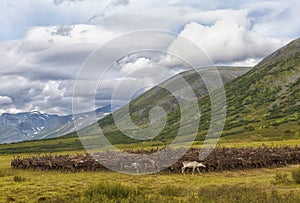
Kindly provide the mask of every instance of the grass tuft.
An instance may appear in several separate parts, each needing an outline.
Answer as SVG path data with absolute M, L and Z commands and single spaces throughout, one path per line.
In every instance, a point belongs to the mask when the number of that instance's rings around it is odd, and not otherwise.
M 104 183 L 89 187 L 85 192 L 84 195 L 84 199 L 91 201 L 89 202 L 101 201 L 105 202 L 109 199 L 119 200 L 126 199 L 137 196 L 141 194 L 141 190 L 131 187 L 125 186 L 120 183 L 109 184 L 107 183 Z
M 30 180 L 26 178 L 21 176 L 15 175 L 13 179 L 15 182 L 23 182 L 28 181 Z
M 10 171 L 6 170 L 0 170 L 0 177 L 4 177 L 11 176 L 14 174 Z
M 176 186 L 168 185 L 166 186 L 162 188 L 161 187 L 160 194 L 164 196 L 169 196 L 180 197 L 185 195 L 186 193 L 186 189 L 183 188 L 179 186 L 180 187 Z
M 290 184 L 292 182 L 289 178 L 288 176 L 290 176 L 286 173 L 278 173 L 280 174 L 276 174 L 274 178 L 275 180 L 270 182 L 273 184 Z
M 292 176 L 294 181 L 298 184 L 300 184 L 300 167 L 299 169 L 292 172 Z

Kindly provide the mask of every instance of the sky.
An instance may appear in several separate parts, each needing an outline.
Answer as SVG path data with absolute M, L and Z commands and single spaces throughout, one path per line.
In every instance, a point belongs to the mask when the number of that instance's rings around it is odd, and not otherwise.
M 131 33 L 140 30 L 161 30 L 173 33 L 175 39 L 169 40 L 159 40 L 155 42 L 148 40 L 143 41 L 143 47 L 152 46 L 156 42 L 168 51 L 175 47 L 179 47 L 177 38 L 184 37 L 205 52 L 215 65 L 253 66 L 269 54 L 300 36 L 300 14 L 297 9 L 300 8 L 299 0 L 251 0 L 239 1 L 227 0 L 223 1 L 215 0 L 150 0 L 102 0 L 29 0 L 25 1 L 13 0 L 0 0 L 0 113 L 13 113 L 33 111 L 39 111 L 44 113 L 65 115 L 72 113 L 73 90 L 80 71 L 87 58 L 98 48 L 127 33 Z M 110 104 L 112 100 L 116 106 L 121 106 L 128 102 L 128 92 L 133 97 L 145 91 L 169 77 L 188 68 L 182 63 L 177 63 L 175 58 L 162 53 L 142 52 L 138 54 L 129 53 L 117 61 L 113 67 L 101 67 L 105 77 L 101 82 L 102 86 L 94 93 L 88 84 L 76 96 L 81 105 L 79 111 L 86 111 L 91 110 L 90 99 L 88 92 L 95 94 L 94 107 L 100 107 Z M 134 44 L 139 45 L 134 37 L 115 46 L 110 46 L 111 50 L 100 57 L 109 59 L 119 48 Z M 115 91 L 117 84 L 121 85 L 121 90 Z M 94 78 L 93 71 L 88 77 Z M 117 96 L 112 96 L 114 92 L 118 92 Z

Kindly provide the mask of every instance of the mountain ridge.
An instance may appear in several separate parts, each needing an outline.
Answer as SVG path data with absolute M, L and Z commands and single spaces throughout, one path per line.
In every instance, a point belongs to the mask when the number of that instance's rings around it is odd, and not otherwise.
M 296 39 L 268 56 L 253 68 L 246 73 L 229 81 L 225 86 L 227 101 L 227 117 L 222 135 L 223 139 L 234 139 L 238 142 L 240 139 L 259 140 L 272 140 L 295 139 L 299 139 L 300 125 L 299 119 L 300 105 L 300 39 Z M 158 90 L 154 95 L 150 90 L 131 102 L 130 103 L 130 114 L 133 121 L 138 125 L 143 126 L 148 120 L 148 113 L 138 114 L 149 107 L 151 100 L 156 100 L 157 104 L 162 104 L 161 101 L 167 98 L 166 94 L 160 94 Z M 157 136 L 154 140 L 159 140 L 170 143 L 176 135 L 178 130 L 174 129 L 179 127 L 180 115 L 178 108 L 174 107 L 172 112 L 167 109 L 169 122 L 161 134 Z M 98 122 L 103 129 L 107 138 L 115 144 L 136 142 L 134 140 L 126 139 L 114 124 L 112 116 L 108 116 Z M 210 105 L 209 96 L 205 95 L 199 98 L 199 106 L 202 113 L 197 140 L 199 141 L 204 140 L 210 124 L 211 105 Z M 169 99 L 168 105 L 174 103 Z
M 111 112 L 111 106 L 109 105 L 97 109 L 94 111 L 73 115 L 69 115 L 61 116 L 54 114 L 41 113 L 37 111 L 16 113 L 18 114 L 5 113 L 1 114 L 0 119 L 0 143 L 7 143 L 38 139 L 53 138 L 67 134 L 72 132 L 76 130 L 73 121 L 77 119 L 83 119 L 82 128 L 92 123 L 88 118 L 88 117 L 95 113 L 99 119 Z

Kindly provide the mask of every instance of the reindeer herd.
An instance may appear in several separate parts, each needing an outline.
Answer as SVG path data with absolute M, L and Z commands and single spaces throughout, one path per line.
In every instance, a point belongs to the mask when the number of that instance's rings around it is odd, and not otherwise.
M 85 171 L 106 171 L 113 170 L 138 174 L 148 171 L 154 171 L 164 165 L 166 161 L 171 159 L 183 149 L 174 149 L 168 148 L 167 153 L 159 154 L 159 149 L 127 151 L 126 157 L 123 153 L 112 151 L 107 151 L 93 154 L 75 155 L 50 155 L 26 157 L 27 158 L 17 157 L 11 161 L 11 167 L 17 169 L 22 169 L 43 170 L 47 171 L 52 170 L 58 170 L 64 173 L 73 173 Z M 217 147 L 203 160 L 199 164 L 199 154 L 201 149 L 193 148 L 189 149 L 182 158 L 178 160 L 174 160 L 174 164 L 170 166 L 166 165 L 159 173 L 181 173 L 185 174 L 186 169 L 191 168 L 194 174 L 195 168 L 199 172 L 225 171 L 240 170 L 258 168 L 263 168 L 282 167 L 291 164 L 300 164 L 300 147 L 293 147 L 285 146 L 283 147 L 262 147 L 256 148 L 252 147 L 242 148 L 233 148 Z M 141 157 L 138 161 L 134 161 L 137 157 Z

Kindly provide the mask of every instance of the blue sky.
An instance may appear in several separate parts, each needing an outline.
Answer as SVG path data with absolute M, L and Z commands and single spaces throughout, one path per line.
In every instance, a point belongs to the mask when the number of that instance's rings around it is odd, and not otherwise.
M 184 36 L 194 43 L 206 52 L 215 64 L 232 65 L 255 65 L 264 57 L 290 41 L 300 36 L 300 14 L 298 10 L 300 4 L 298 0 L 271 0 L 261 1 L 257 0 L 239 1 L 228 0 L 224 1 L 200 0 L 165 0 L 113 0 L 109 1 L 87 0 L 29 0 L 25 1 L 13 0 L 1 0 L 0 6 L 0 113 L 7 112 L 13 113 L 36 110 L 50 113 L 67 114 L 71 112 L 72 96 L 72 90 L 76 76 L 82 64 L 90 53 L 99 46 L 122 34 L 144 29 L 155 29 L 175 32 L 179 36 Z M 148 58 L 138 57 L 133 58 L 128 64 L 121 64 L 126 68 L 131 67 L 135 70 L 150 65 Z M 97 106 L 107 105 L 110 101 L 105 97 L 98 97 Z M 87 110 L 85 104 L 85 96 L 82 95 L 83 110 Z M 107 92 L 112 91 L 113 87 L 107 86 Z M 176 46 L 176 40 L 168 46 Z M 175 71 L 171 71 L 165 77 L 172 75 Z M 120 94 L 120 105 L 124 103 Z M 157 82 L 161 79 L 152 81 Z

